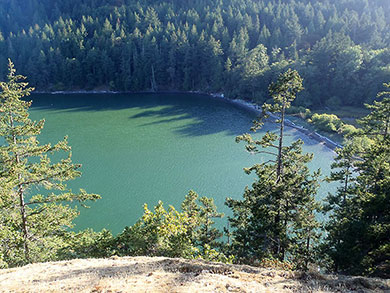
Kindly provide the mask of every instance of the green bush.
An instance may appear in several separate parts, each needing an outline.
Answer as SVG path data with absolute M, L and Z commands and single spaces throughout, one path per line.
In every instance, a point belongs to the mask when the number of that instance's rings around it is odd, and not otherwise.
M 286 114 L 292 115 L 296 115 L 302 118 L 303 119 L 307 119 L 311 117 L 311 113 L 310 109 L 308 109 L 302 106 L 291 106 L 290 108 L 286 109 Z
M 352 135 L 356 134 L 358 131 L 358 129 L 352 125 L 348 124 L 344 124 L 340 127 L 339 132 L 340 133 L 344 135 L 344 136 L 349 137 Z
M 132 255 L 161 256 L 191 258 L 202 258 L 207 260 L 227 262 L 232 262 L 232 257 L 227 257 L 221 252 L 217 251 L 221 245 L 217 240 L 222 236 L 221 232 L 213 227 L 214 223 L 213 218 L 219 218 L 224 215 L 217 212 L 213 199 L 205 197 L 198 198 L 198 195 L 194 191 L 190 191 L 181 205 L 183 211 L 179 212 L 173 206 L 169 206 L 167 211 L 160 200 L 151 212 L 145 203 L 144 208 L 144 213 L 140 220 L 134 225 L 130 227 L 126 227 L 122 233 L 117 236 L 116 241 L 116 246 L 120 255 Z
M 105 229 L 99 232 L 95 232 L 91 229 L 87 229 L 80 232 L 69 232 L 64 235 L 64 239 L 66 244 L 58 253 L 58 259 L 90 258 L 94 258 L 109 257 L 117 253 L 113 235 L 112 236 L 111 232 Z
M 227 256 L 223 253 L 211 248 L 207 243 L 204 247 L 204 252 L 201 258 L 208 261 L 222 262 L 225 263 L 233 263 L 234 259 L 235 259 L 234 255 Z
M 179 257 L 192 258 L 197 256 L 199 252 L 197 248 L 193 246 L 188 228 L 190 225 L 190 221 L 188 215 L 179 212 L 172 206 L 165 210 L 161 201 L 159 201 L 158 205 L 154 207 L 154 211 L 150 211 L 145 203 L 144 208 L 144 213 L 141 219 L 134 225 L 125 229 L 117 238 L 118 247 L 121 255 L 139 255 L 156 256 Z
M 307 121 L 313 124 L 320 130 L 328 132 L 338 132 L 343 124 L 343 122 L 336 115 L 332 114 L 318 114 L 316 113 L 312 115 L 312 117 Z

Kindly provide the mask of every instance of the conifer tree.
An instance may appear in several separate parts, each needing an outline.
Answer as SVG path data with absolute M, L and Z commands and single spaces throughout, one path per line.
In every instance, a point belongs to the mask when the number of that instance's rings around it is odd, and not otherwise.
M 217 212 L 217 207 L 216 207 L 212 198 L 204 197 L 204 196 L 199 198 L 198 194 L 194 191 L 190 190 L 182 204 L 182 209 L 187 215 L 192 226 L 189 230 L 192 235 L 191 239 L 192 238 L 195 245 L 201 247 L 203 251 L 206 245 L 212 248 L 217 248 L 218 244 L 217 240 L 222 237 L 222 233 L 216 228 L 214 226 L 215 223 L 213 219 L 218 218 L 222 218 L 225 214 Z
M 64 203 L 75 201 L 83 202 L 100 198 L 94 194 L 89 194 L 82 190 L 78 193 L 74 193 L 66 187 L 65 182 L 81 175 L 79 169 L 81 165 L 72 163 L 71 156 L 71 150 L 66 138 L 54 145 L 48 144 L 40 145 L 37 138 L 44 126 L 44 120 L 36 122 L 31 120 L 28 112 L 31 102 L 26 102 L 22 98 L 29 95 L 33 89 L 24 81 L 25 77 L 16 74 L 13 63 L 9 60 L 9 67 L 8 82 L 0 82 L 0 135 L 1 139 L 0 152 L 0 225 L 7 229 L 7 235 L 1 235 L 0 246 L 4 258 L 9 265 L 19 265 L 25 263 L 52 259 L 61 245 L 61 236 L 68 227 L 72 227 L 72 221 L 78 214 L 76 208 Z M 53 153 L 68 154 L 65 158 L 52 160 Z
M 331 270 L 338 271 L 342 263 L 347 263 L 346 258 L 348 258 L 351 252 L 348 239 L 358 231 L 349 227 L 349 220 L 353 213 L 355 197 L 353 193 L 353 184 L 355 180 L 354 172 L 355 168 L 356 156 L 355 143 L 352 141 L 345 144 L 343 148 L 335 150 L 337 155 L 331 166 L 332 170 L 327 182 L 339 182 L 339 186 L 335 194 L 329 194 L 325 200 L 324 208 L 324 212 L 329 214 L 329 219 L 325 226 L 327 233 L 325 244 L 321 245 L 323 251 L 332 259 L 331 264 Z
M 303 142 L 299 140 L 286 147 L 283 143 L 284 135 L 285 112 L 302 88 L 302 79 L 296 71 L 289 70 L 279 76 L 277 82 L 270 85 L 270 90 L 274 103 L 263 105 L 263 116 L 255 122 L 251 130 L 255 131 L 264 125 L 264 119 L 277 112 L 280 116 L 275 120 L 278 125 L 278 133 L 268 131 L 260 140 L 256 140 L 251 134 L 245 134 L 236 138 L 236 142 L 245 141 L 248 152 L 270 156 L 269 160 L 246 169 L 246 173 L 256 172 L 257 178 L 251 188 L 246 188 L 243 200 L 228 199 L 227 204 L 233 211 L 234 216 L 229 219 L 234 229 L 233 234 L 233 249 L 242 262 L 251 262 L 256 259 L 267 257 L 276 258 L 283 261 L 288 258 L 293 259 L 297 267 L 306 268 L 314 255 L 313 245 L 318 239 L 317 229 L 319 225 L 315 218 L 314 211 L 320 208 L 314 199 L 318 185 L 319 170 L 311 175 L 306 164 L 312 160 L 312 154 L 303 154 L 301 146 Z
M 345 272 L 351 274 L 365 274 L 390 277 L 390 138 L 389 134 L 390 112 L 390 94 L 387 90 L 378 94 L 378 98 L 384 98 L 380 101 L 375 101 L 373 105 L 367 105 L 367 108 L 371 109 L 371 113 L 359 121 L 362 126 L 362 130 L 353 135 L 355 140 L 363 136 L 370 142 L 364 145 L 353 144 L 337 152 L 339 154 L 333 167 L 338 168 L 332 174 L 331 181 L 343 181 L 343 185 L 335 195 L 329 195 L 327 199 L 327 210 L 331 210 L 330 220 L 326 227 L 328 233 L 324 250 L 329 257 L 332 270 Z M 389 83 L 384 86 L 390 87 Z
M 389 138 L 390 132 L 390 82 L 388 83 L 384 83 L 384 86 L 389 89 L 388 91 L 383 91 L 378 93 L 377 97 L 383 99 L 380 101 L 375 101 L 372 105 L 366 103 L 366 107 L 371 110 L 371 113 L 359 121 L 363 126 L 366 135 L 370 137 L 375 137 L 379 139 L 385 140 Z
M 277 82 L 270 85 L 270 91 L 274 104 L 263 104 L 263 116 L 255 122 L 251 130 L 255 131 L 263 126 L 265 118 L 276 113 L 280 115 L 276 120 L 278 127 L 278 133 L 268 131 L 261 139 L 257 140 L 249 134 L 245 134 L 236 138 L 236 142 L 245 141 L 248 152 L 271 156 L 269 160 L 246 169 L 246 173 L 256 172 L 257 178 L 251 189 L 246 188 L 243 200 L 228 199 L 227 204 L 233 211 L 234 216 L 229 219 L 234 229 L 233 234 L 233 249 L 241 261 L 250 263 L 257 259 L 265 257 L 272 257 L 283 261 L 287 259 L 287 254 L 293 259 L 298 267 L 306 268 L 313 255 L 313 244 L 319 239 L 316 231 L 319 226 L 314 213 L 319 207 L 314 198 L 318 185 L 319 170 L 311 175 L 306 164 L 312 160 L 313 154 L 303 154 L 301 146 L 304 143 L 300 140 L 293 142 L 289 147 L 283 144 L 284 135 L 285 112 L 295 98 L 297 93 L 302 90 L 302 80 L 297 71 L 289 70 L 279 76 Z

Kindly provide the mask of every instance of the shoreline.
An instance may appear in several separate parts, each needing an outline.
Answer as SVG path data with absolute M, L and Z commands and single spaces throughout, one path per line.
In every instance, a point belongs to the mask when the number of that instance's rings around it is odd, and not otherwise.
M 76 91 L 33 91 L 32 94 L 49 94 L 54 95 L 87 94 L 194 94 L 205 95 L 214 97 L 215 94 L 206 92 L 198 91 L 183 91 L 177 90 L 155 91 L 121 91 L 99 90 L 78 90 Z
M 342 148 L 342 145 L 341 145 L 322 135 L 314 131 L 307 129 L 302 126 L 296 124 L 289 119 L 285 119 L 285 125 L 289 127 L 293 128 L 297 130 L 310 138 L 327 147 L 333 151 L 337 148 Z M 226 101 L 239 106 L 248 110 L 253 111 L 258 114 L 262 113 L 261 107 L 254 103 L 249 102 L 241 99 L 231 99 L 225 98 L 223 94 L 210 94 L 212 97 L 222 99 Z M 271 113 L 268 113 L 271 118 L 276 119 L 281 118 Z
M 36 91 L 32 94 L 51 94 L 55 95 L 64 94 L 165 94 L 192 94 L 207 95 L 213 98 L 219 99 L 238 106 L 244 108 L 257 114 L 261 114 L 262 110 L 260 106 L 252 102 L 250 102 L 240 99 L 230 99 L 225 97 L 223 93 L 211 93 L 199 91 L 121 91 L 99 90 L 93 90 L 89 91 L 85 90 L 80 90 L 76 91 Z M 337 148 L 342 148 L 342 145 L 339 144 L 324 136 L 320 134 L 315 131 L 312 131 L 301 126 L 296 124 L 289 119 L 285 119 L 285 125 L 289 127 L 293 128 L 302 133 L 310 138 L 327 147 L 333 151 Z M 278 119 L 280 118 L 276 115 L 269 113 L 270 117 L 274 119 Z

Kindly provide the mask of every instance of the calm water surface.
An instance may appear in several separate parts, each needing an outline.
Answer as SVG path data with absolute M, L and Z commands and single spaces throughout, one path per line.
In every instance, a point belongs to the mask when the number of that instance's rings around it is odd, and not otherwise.
M 37 120 L 45 118 L 46 123 L 39 140 L 43 143 L 49 142 L 54 143 L 68 135 L 73 154 L 73 161 L 82 164 L 82 177 L 68 184 L 75 191 L 82 187 L 89 192 L 101 194 L 102 199 L 90 205 L 90 209 L 80 208 L 81 214 L 76 220 L 76 229 L 92 228 L 96 230 L 109 229 L 114 233 L 121 232 L 125 226 L 134 224 L 143 212 L 142 206 L 146 202 L 151 209 L 159 200 L 178 208 L 188 191 L 192 189 L 202 196 L 213 197 L 219 209 L 229 215 L 229 210 L 223 205 L 226 197 L 241 198 L 246 185 L 250 185 L 254 178 L 245 174 L 242 169 L 268 159 L 257 155 L 252 155 L 245 152 L 243 143 L 238 144 L 234 141 L 236 136 L 248 131 L 255 114 L 224 101 L 200 95 L 178 94 L 95 94 L 48 95 L 37 94 L 32 96 L 31 118 Z M 288 140 L 301 138 L 305 141 L 304 151 L 315 153 L 315 161 L 311 163 L 311 168 L 321 168 L 324 174 L 328 174 L 334 153 L 327 148 L 304 136 L 295 130 L 288 128 Z M 317 197 L 322 198 L 327 194 L 329 187 L 324 183 Z

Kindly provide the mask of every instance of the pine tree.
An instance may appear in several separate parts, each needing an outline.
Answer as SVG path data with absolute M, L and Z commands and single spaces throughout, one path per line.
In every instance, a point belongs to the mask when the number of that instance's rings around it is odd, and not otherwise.
M 67 228 L 72 227 L 72 221 L 78 214 L 77 209 L 64 203 L 75 201 L 83 202 L 100 198 L 94 194 L 89 194 L 82 190 L 78 193 L 74 193 L 66 187 L 65 181 L 77 178 L 81 175 L 79 169 L 81 165 L 72 163 L 70 148 L 66 138 L 54 145 L 48 144 L 40 145 L 37 139 L 44 125 L 44 120 L 36 122 L 29 119 L 28 109 L 32 102 L 26 102 L 22 98 L 29 95 L 33 89 L 28 87 L 23 76 L 15 74 L 14 66 L 9 59 L 9 67 L 8 82 L 1 82 L 0 105 L 0 135 L 1 139 L 0 154 L 0 225 L 8 229 L 8 237 L 0 239 L 0 249 L 9 265 L 19 265 L 25 263 L 52 259 L 61 245 L 61 236 Z M 68 153 L 68 157 L 58 160 L 52 161 L 52 153 Z
M 192 235 L 191 238 L 195 246 L 198 246 L 202 248 L 203 252 L 206 245 L 212 248 L 217 248 L 218 244 L 217 240 L 222 236 L 222 232 L 220 232 L 217 228 L 213 227 L 214 223 L 214 218 L 222 218 L 225 214 L 217 212 L 217 207 L 216 207 L 212 198 L 203 197 L 197 198 L 199 197 L 197 193 L 191 190 L 186 196 L 181 206 L 183 211 L 188 217 L 190 224 L 189 231 Z
M 353 184 L 357 177 L 354 175 L 356 159 L 356 147 L 354 142 L 351 141 L 345 144 L 343 148 L 335 150 L 337 154 L 331 166 L 332 172 L 327 180 L 330 182 L 339 182 L 339 186 L 335 194 L 329 194 L 325 200 L 324 208 L 324 212 L 329 214 L 329 219 L 325 226 L 327 233 L 324 244 L 322 246 L 322 251 L 332 259 L 330 266 L 330 270 L 338 272 L 343 263 L 348 263 L 347 259 L 350 256 L 352 248 L 349 240 L 357 231 L 349 226 L 349 222 L 351 218 L 357 212 L 353 209 L 356 198 L 353 192 Z
M 318 239 L 317 230 L 319 226 L 314 213 L 319 207 L 314 198 L 318 185 L 319 170 L 311 175 L 306 164 L 312 160 L 312 154 L 303 154 L 301 146 L 304 143 L 300 140 L 294 142 L 289 146 L 284 146 L 283 141 L 284 135 L 285 112 L 295 98 L 296 94 L 302 89 L 302 80 L 296 71 L 289 70 L 285 73 L 280 75 L 277 82 L 270 85 L 270 92 L 274 101 L 273 105 L 263 104 L 263 117 L 254 122 L 253 132 L 263 126 L 264 118 L 268 118 L 271 113 L 278 113 L 282 116 L 276 120 L 279 127 L 279 133 L 268 132 L 259 140 L 254 139 L 251 134 L 245 134 L 236 138 L 236 142 L 245 141 L 248 152 L 270 156 L 269 160 L 246 169 L 246 173 L 256 172 L 257 180 L 252 184 L 252 189 L 246 188 L 243 200 L 228 199 L 227 204 L 233 211 L 233 217 L 229 218 L 233 229 L 233 249 L 242 262 L 252 262 L 256 259 L 267 257 L 276 258 L 280 260 L 293 259 L 297 267 L 306 268 L 314 254 L 313 245 Z
M 382 99 L 382 101 L 374 101 L 373 105 L 366 104 L 366 107 L 371 110 L 371 113 L 359 121 L 364 127 L 365 134 L 370 137 L 377 137 L 375 138 L 386 140 L 390 135 L 390 83 L 384 83 L 384 86 L 389 89 L 389 91 L 383 91 L 378 93 L 377 97 Z
M 363 240 L 361 244 L 359 253 L 362 257 L 361 262 L 362 267 L 360 272 L 390 278 L 390 134 L 390 91 L 383 91 L 376 96 L 383 99 L 375 102 L 371 105 L 366 105 L 371 111 L 371 113 L 359 121 L 362 126 L 364 134 L 372 140 L 371 144 L 360 153 L 360 160 L 356 163 L 358 175 L 356 180 L 357 182 L 355 189 L 357 209 L 359 209 L 358 220 L 363 228 L 360 232 L 359 239 L 355 239 L 355 243 Z M 390 83 L 383 85 L 390 89 Z
M 329 195 L 327 200 L 328 204 L 328 210 L 332 210 L 331 218 L 326 227 L 328 234 L 325 244 L 325 252 L 330 257 L 331 269 L 352 274 L 363 274 L 374 275 L 388 278 L 390 274 L 390 141 L 389 131 L 390 111 L 390 101 L 389 92 L 384 91 L 377 95 L 384 98 L 380 101 L 375 101 L 373 105 L 366 105 L 372 112 L 359 121 L 362 126 L 362 130 L 353 135 L 356 139 L 363 135 L 369 142 L 364 145 L 356 144 L 338 151 L 339 155 L 334 166 L 340 169 L 332 174 L 331 180 L 336 181 L 343 180 L 343 185 L 338 191 L 336 195 Z M 390 87 L 389 83 L 384 86 Z

